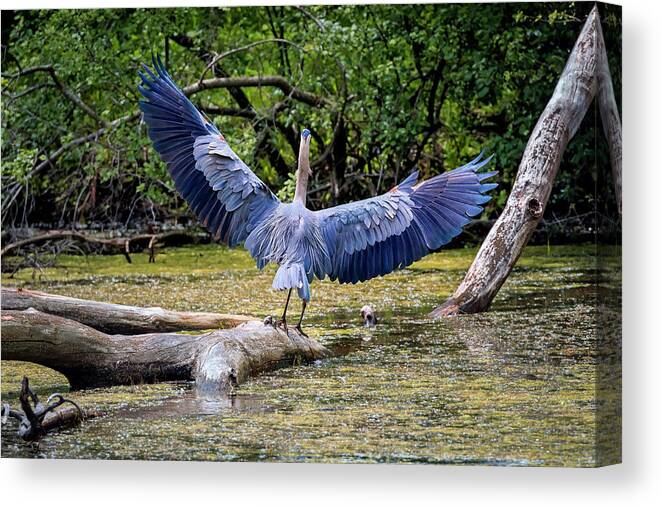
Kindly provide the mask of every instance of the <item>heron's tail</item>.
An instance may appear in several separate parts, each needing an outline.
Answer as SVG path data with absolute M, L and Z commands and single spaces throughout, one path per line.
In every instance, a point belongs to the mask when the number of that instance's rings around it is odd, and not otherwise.
M 310 288 L 308 278 L 303 263 L 287 263 L 280 266 L 277 271 L 272 285 L 275 290 L 284 290 L 293 288 L 297 289 L 298 297 L 309 303 L 310 297 Z

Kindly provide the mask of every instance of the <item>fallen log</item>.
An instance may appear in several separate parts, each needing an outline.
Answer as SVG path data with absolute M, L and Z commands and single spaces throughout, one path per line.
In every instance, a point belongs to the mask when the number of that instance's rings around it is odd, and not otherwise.
M 69 318 L 106 333 L 115 334 L 134 334 L 216 329 L 233 327 L 246 322 L 257 319 L 248 316 L 203 312 L 180 312 L 165 310 L 159 307 L 139 307 L 93 301 L 23 289 L 3 288 L 1 292 L 1 306 L 3 310 L 26 310 L 30 308 L 53 315 Z
M 592 101 L 599 90 L 602 115 L 606 117 L 606 131 L 611 148 L 611 158 L 618 202 L 621 191 L 621 133 L 615 125 L 619 120 L 608 69 L 598 11 L 596 5 L 588 17 L 569 57 L 552 96 L 534 128 L 524 152 L 515 181 L 504 209 L 491 229 L 463 280 L 450 298 L 431 312 L 430 317 L 438 318 L 465 313 L 476 313 L 487 310 L 516 263 L 543 215 L 567 144 L 574 137 Z M 599 82 L 607 78 L 609 83 Z
M 52 241 L 74 240 L 103 249 L 108 249 L 114 253 L 123 253 L 128 263 L 132 262 L 130 253 L 140 250 L 149 249 L 149 263 L 155 262 L 156 245 L 160 243 L 165 244 L 169 243 L 180 244 L 197 242 L 201 237 L 193 233 L 184 231 L 170 231 L 162 233 L 147 233 L 128 237 L 106 238 L 101 238 L 85 234 L 78 231 L 68 230 L 55 230 L 16 241 L 6 245 L 0 252 L 0 256 L 5 256 L 27 246 L 43 244 Z
M 73 427 L 78 425 L 82 422 L 89 419 L 100 417 L 105 414 L 99 410 L 94 408 L 90 409 L 72 407 L 68 407 L 63 409 L 48 413 L 41 424 L 43 430 L 47 433 L 54 431 Z
M 2 309 L 2 360 L 28 361 L 51 368 L 65 375 L 73 389 L 176 380 L 194 380 L 199 389 L 226 393 L 249 377 L 264 371 L 330 356 L 330 352 L 318 342 L 292 330 L 288 333 L 257 321 L 249 321 L 237 327 L 198 335 L 171 333 L 157 333 L 133 335 L 110 335 L 73 320 L 31 309 L 20 311 Z

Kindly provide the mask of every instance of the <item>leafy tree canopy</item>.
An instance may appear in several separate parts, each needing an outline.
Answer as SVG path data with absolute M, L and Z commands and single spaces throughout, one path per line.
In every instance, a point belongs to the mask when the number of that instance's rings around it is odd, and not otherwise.
M 495 217 L 504 204 L 527 139 L 551 93 L 591 5 L 576 3 L 531 4 L 323 6 L 297 7 L 60 10 L 3 12 L 2 45 L 2 226 L 43 223 L 62 226 L 88 221 L 114 227 L 189 216 L 184 203 L 177 197 L 164 165 L 153 150 L 137 111 L 138 66 L 159 53 L 181 87 L 198 83 L 200 79 L 279 76 L 290 88 L 264 85 L 205 88 L 190 97 L 218 125 L 235 150 L 281 197 L 291 198 L 299 132 L 304 128 L 312 130 L 314 180 L 311 186 L 311 205 L 317 208 L 384 192 L 416 167 L 425 178 L 462 164 L 482 149 L 495 154 L 493 166 L 500 171 L 499 192 L 488 206 L 487 216 Z M 606 150 L 600 148 L 595 162 L 595 145 L 603 144 L 599 123 L 587 121 L 565 155 L 547 215 L 555 218 L 592 210 L 597 164 L 607 164 Z M 615 88 L 620 89 L 621 10 L 617 7 L 600 6 Z

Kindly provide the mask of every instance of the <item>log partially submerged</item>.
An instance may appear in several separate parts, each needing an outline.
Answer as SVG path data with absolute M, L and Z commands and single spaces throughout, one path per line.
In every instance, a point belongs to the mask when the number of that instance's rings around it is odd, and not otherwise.
M 106 333 L 115 334 L 134 334 L 202 330 L 233 327 L 256 319 L 248 316 L 205 312 L 177 312 L 163 309 L 159 307 L 138 307 L 86 300 L 22 289 L 3 288 L 1 294 L 1 306 L 3 310 L 26 310 L 30 308 L 54 315 L 69 318 Z
M 132 335 L 117 335 L 107 334 L 77 321 L 31 309 L 23 311 L 7 310 L 2 312 L 2 359 L 33 362 L 53 369 L 65 375 L 73 389 L 176 380 L 194 380 L 200 389 L 226 392 L 252 375 L 284 366 L 319 359 L 330 355 L 329 351 L 316 341 L 293 331 L 286 332 L 258 321 L 249 321 L 237 327 L 196 335 L 173 333 L 156 333 Z
M 34 362 L 65 374 L 73 389 L 174 380 L 194 380 L 200 389 L 227 392 L 250 376 L 283 366 L 316 360 L 331 355 L 328 350 L 316 341 L 292 329 L 288 332 L 246 316 L 196 312 L 174 312 L 157 308 L 144 308 L 90 301 L 33 291 L 4 288 L 2 292 L 2 359 Z M 184 334 L 177 331 L 216 329 L 204 334 Z
M 577 40 L 551 98 L 539 119 L 530 137 L 522 158 L 516 179 L 504 209 L 491 229 L 463 280 L 451 297 L 429 315 L 434 318 L 485 311 L 509 275 L 543 215 L 567 144 L 575 135 L 595 95 L 599 92 L 599 102 L 607 138 L 609 143 L 618 205 L 621 205 L 621 130 L 608 66 L 599 16 L 596 5 L 591 12 Z

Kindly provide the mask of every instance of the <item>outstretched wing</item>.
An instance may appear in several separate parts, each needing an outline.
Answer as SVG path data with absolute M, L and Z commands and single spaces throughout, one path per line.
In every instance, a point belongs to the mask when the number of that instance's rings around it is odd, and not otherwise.
M 466 165 L 417 184 L 418 173 L 414 172 L 404 181 L 385 194 L 372 198 L 315 212 L 332 260 L 332 268 L 328 275 L 333 280 L 337 279 L 342 283 L 363 281 L 404 268 L 447 243 L 461 232 L 462 228 L 484 209 L 480 206 L 492 198 L 483 194 L 496 187 L 496 183 L 481 183 L 498 172 L 477 173 L 492 157 L 482 160 L 482 153 Z
M 143 118 L 149 128 L 149 136 L 173 178 L 177 189 L 191 207 L 202 224 L 211 232 L 215 239 L 231 246 L 242 243 L 251 231 L 279 204 L 279 200 L 269 189 L 232 150 L 216 127 L 198 111 L 173 81 L 159 59 L 153 62 L 156 73 L 143 64 L 144 72 L 139 73 L 142 80 L 139 90 L 146 100 L 140 101 Z

